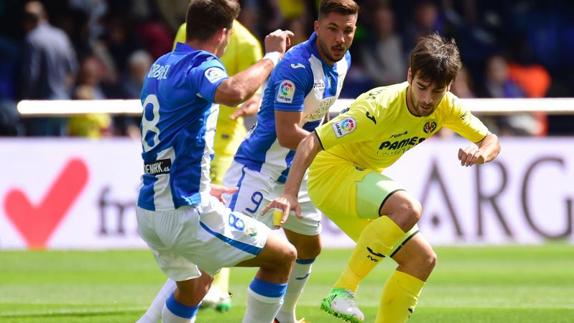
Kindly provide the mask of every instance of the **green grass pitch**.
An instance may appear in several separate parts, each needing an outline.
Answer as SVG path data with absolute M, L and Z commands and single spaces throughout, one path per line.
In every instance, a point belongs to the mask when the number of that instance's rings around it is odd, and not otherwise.
M 517 323 L 574 322 L 574 246 L 565 244 L 553 244 L 541 246 L 484 247 L 437 247 L 438 265 L 425 288 L 417 309 L 409 323 L 490 322 Z M 144 310 L 165 280 L 148 251 L 58 251 L 40 252 L 0 251 L 0 322 L 134 322 Z M 314 272 L 301 300 L 298 312 L 312 323 L 337 321 L 318 309 L 320 301 L 335 280 L 351 252 L 346 250 L 324 250 L 314 266 Z M 233 269 L 231 275 L 234 306 L 230 312 L 222 314 L 209 310 L 200 311 L 197 322 L 240 322 L 244 308 L 246 287 L 255 272 L 250 269 Z M 394 266 L 387 260 L 367 277 L 359 291 L 358 299 L 367 317 L 367 322 L 373 322 L 383 283 Z

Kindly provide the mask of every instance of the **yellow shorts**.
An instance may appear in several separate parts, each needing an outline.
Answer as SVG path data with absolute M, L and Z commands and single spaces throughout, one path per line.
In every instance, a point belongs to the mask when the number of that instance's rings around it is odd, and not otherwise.
M 359 168 L 350 162 L 325 152 L 321 152 L 314 160 L 308 172 L 308 192 L 312 202 L 342 230 L 351 238 L 356 241 L 364 227 L 372 220 L 379 216 L 379 209 L 387 198 L 393 193 L 404 189 L 390 178 L 373 170 Z

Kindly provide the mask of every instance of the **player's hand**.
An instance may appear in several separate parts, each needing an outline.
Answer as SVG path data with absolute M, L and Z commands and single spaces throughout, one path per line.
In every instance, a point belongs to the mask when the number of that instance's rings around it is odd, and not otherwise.
M 465 148 L 460 148 L 458 152 L 458 158 L 462 166 L 471 166 L 477 164 L 484 164 L 486 159 L 483 153 L 482 154 L 477 146 L 472 145 Z
M 240 106 L 236 108 L 230 117 L 232 120 L 236 120 L 238 118 L 242 116 L 249 116 L 254 115 L 258 112 L 260 105 L 261 100 L 261 96 L 258 94 L 256 94 L 246 101 Z
M 283 55 L 291 45 L 291 40 L 294 36 L 294 33 L 292 31 L 286 30 L 277 29 L 266 36 L 264 41 L 265 45 L 265 52 L 268 53 L 274 52 L 278 52 Z
M 220 185 L 215 184 L 211 184 L 211 189 L 210 194 L 215 197 L 221 202 L 225 204 L 226 204 L 226 201 L 223 195 L 232 194 L 238 191 L 238 187 L 227 187 Z
M 302 218 L 301 211 L 297 196 L 285 195 L 285 194 L 271 201 L 262 211 L 262 215 L 265 215 L 269 210 L 273 210 L 273 225 L 277 228 L 281 227 L 286 221 L 289 215 L 291 210 L 293 210 L 298 218 Z

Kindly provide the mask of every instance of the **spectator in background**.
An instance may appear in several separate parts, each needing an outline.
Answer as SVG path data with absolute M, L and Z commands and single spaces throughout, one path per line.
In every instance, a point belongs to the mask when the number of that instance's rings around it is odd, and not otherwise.
M 508 71 L 509 77 L 521 87 L 528 98 L 540 98 L 546 96 L 551 84 L 551 76 L 545 67 L 535 61 L 531 46 L 519 36 L 514 48 L 513 58 L 508 65 Z M 540 136 L 547 134 L 548 123 L 546 113 L 542 112 L 535 112 L 531 115 L 535 118 L 537 125 L 537 129 L 531 134 Z
M 139 98 L 143 83 L 152 63 L 152 58 L 145 50 L 138 50 L 131 54 L 128 60 L 128 70 L 122 82 L 122 98 L 132 99 Z M 115 116 L 113 119 L 114 127 L 113 125 L 114 135 L 125 136 L 135 139 L 139 139 L 141 135 L 139 127 L 140 117 L 122 116 Z
M 43 6 L 39 1 L 30 1 L 25 6 L 24 28 L 26 33 L 24 57 L 22 63 L 22 85 L 21 90 L 23 99 L 47 100 L 56 99 L 70 99 L 70 94 L 77 69 L 76 55 L 68 37 L 63 31 L 50 25 L 47 20 L 47 16 Z M 62 118 L 34 118 L 25 120 L 26 134 L 32 136 L 60 136 L 66 133 L 66 120 Z
M 73 98 L 80 100 L 100 100 L 107 99 L 101 88 L 100 85 L 105 73 L 102 63 L 95 56 L 87 56 L 81 63 L 77 86 L 74 90 Z M 95 139 L 109 135 L 111 124 L 111 118 L 108 114 L 98 113 L 88 113 L 90 114 L 75 115 L 69 118 L 68 134 L 74 136 L 85 137 Z
M 128 70 L 127 75 L 122 83 L 124 96 L 127 98 L 139 98 L 140 92 L 147 73 L 148 72 L 152 62 L 152 57 L 146 51 L 142 50 L 138 50 L 131 54 L 128 60 Z
M 499 98 L 521 98 L 525 97 L 524 91 L 509 77 L 508 70 L 508 65 L 506 59 L 500 55 L 493 55 L 487 61 L 486 65 L 485 78 L 482 90 L 482 97 Z M 538 130 L 538 125 L 537 121 L 532 114 L 526 113 L 520 114 L 513 114 L 502 116 L 493 117 L 492 120 L 501 135 L 535 135 Z
M 440 19 L 439 9 L 435 3 L 429 0 L 422 0 L 417 3 L 414 9 L 414 18 L 411 23 L 407 24 L 404 35 L 405 37 L 404 45 L 405 45 L 404 49 L 408 51 L 413 48 L 419 38 L 426 35 L 436 32 L 442 33 L 442 23 Z
M 364 67 L 366 72 L 373 81 L 375 86 L 386 85 L 399 82 L 403 80 L 406 73 L 406 63 L 403 54 L 403 48 L 401 38 L 395 33 L 394 24 L 394 13 L 388 5 L 380 4 L 375 9 L 372 21 L 373 27 L 371 36 L 361 48 L 361 55 Z
M 475 96 L 472 83 L 472 78 L 470 77 L 468 69 L 466 67 L 462 67 L 455 78 L 451 86 L 451 92 L 460 98 L 474 98 Z

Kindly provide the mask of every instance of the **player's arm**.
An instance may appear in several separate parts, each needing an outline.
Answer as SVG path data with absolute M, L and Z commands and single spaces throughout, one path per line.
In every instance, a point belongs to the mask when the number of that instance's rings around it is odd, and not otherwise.
M 293 112 L 281 111 L 275 110 L 275 127 L 279 144 L 283 147 L 293 150 L 297 149 L 299 144 L 303 139 L 309 135 L 309 132 L 302 128 L 299 124 L 301 120 L 303 112 Z
M 322 149 L 321 144 L 315 132 L 312 132 L 301 141 L 298 146 L 289 173 L 284 189 L 283 193 L 280 197 L 275 199 L 263 209 L 263 214 L 272 208 L 283 210 L 283 215 L 281 225 L 285 222 L 289 214 L 290 210 L 294 210 L 297 217 L 301 217 L 301 210 L 298 201 L 298 193 L 305 173 L 309 166 L 316 156 Z
M 266 36 L 265 41 L 266 55 L 255 64 L 243 71 L 223 81 L 218 87 L 215 94 L 215 102 L 224 104 L 230 106 L 236 106 L 243 102 L 252 96 L 267 78 L 277 63 L 281 58 L 290 44 L 290 39 L 294 34 L 290 31 L 277 30 Z
M 497 157 L 500 152 L 500 144 L 497 136 L 489 132 L 482 140 L 478 142 L 474 145 L 469 146 L 465 148 L 460 148 L 458 152 L 458 158 L 460 161 L 462 166 L 469 166 L 477 164 L 483 164 L 493 160 Z
M 475 144 L 459 149 L 457 156 L 462 166 L 469 166 L 477 164 L 482 164 L 491 161 L 497 157 L 501 149 L 498 137 L 490 132 L 480 119 L 475 116 L 469 111 L 464 108 L 456 97 L 449 92 L 447 99 L 451 109 L 444 125 L 467 139 L 475 143 Z

